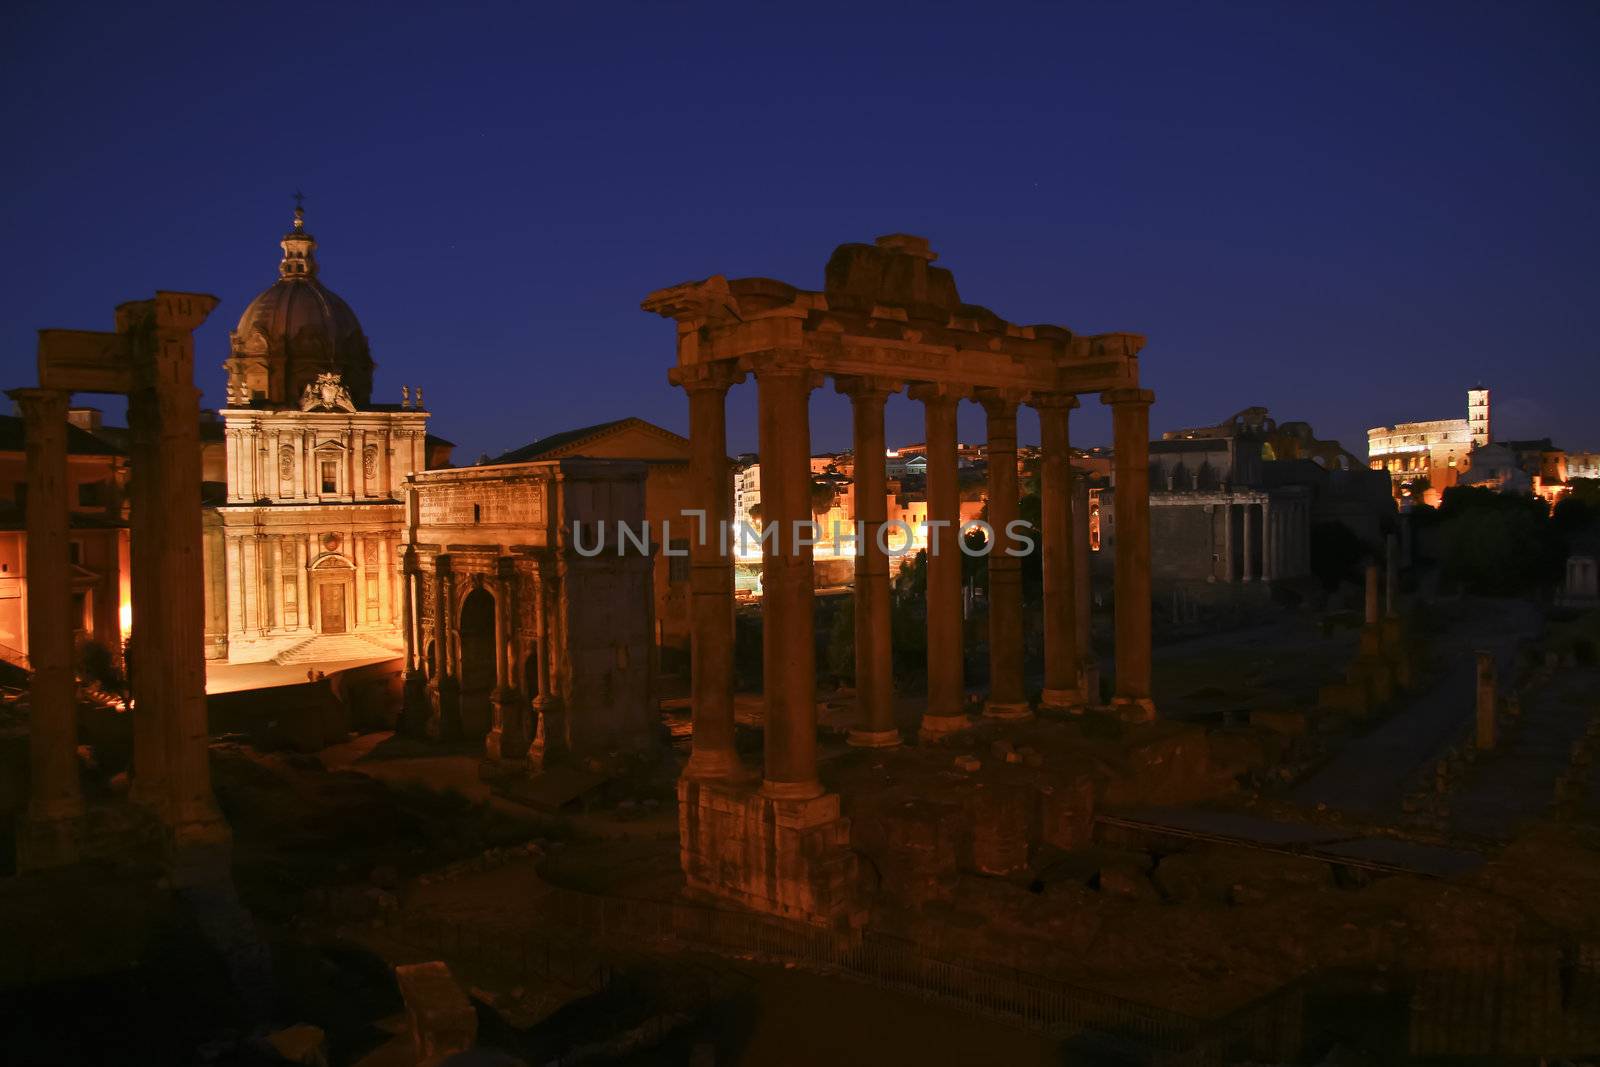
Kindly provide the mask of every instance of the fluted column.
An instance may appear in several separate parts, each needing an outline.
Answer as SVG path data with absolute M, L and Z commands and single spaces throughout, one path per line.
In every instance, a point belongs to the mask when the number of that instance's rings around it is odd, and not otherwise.
M 886 449 L 884 415 L 887 397 L 899 388 L 896 383 L 870 378 L 841 378 L 835 383 L 838 391 L 852 398 L 855 461 L 854 520 L 857 526 L 854 589 L 855 675 L 857 720 L 848 737 L 849 744 L 862 747 L 888 747 L 900 744 L 901 738 L 895 723 L 891 635 L 891 593 L 888 557 L 881 539 L 887 519 Z
M 685 774 L 698 778 L 738 778 L 746 774 L 736 753 L 733 694 L 734 600 L 733 558 L 724 540 L 724 526 L 732 521 L 731 476 L 726 439 L 726 397 L 729 388 L 745 376 L 730 364 L 708 364 L 676 369 L 672 377 L 688 393 L 690 436 L 689 480 L 693 507 L 705 514 L 699 525 L 690 524 L 690 592 L 692 747 Z
M 25 819 L 19 829 L 19 865 L 32 869 L 71 862 L 77 856 L 76 821 L 85 811 L 77 757 L 78 730 L 75 692 L 68 543 L 67 392 L 19 388 L 8 393 L 20 406 L 25 422 L 28 492 L 26 500 L 26 563 L 31 715 L 29 730 L 30 786 Z
M 1023 682 L 1021 559 L 1006 551 L 1013 544 L 1006 531 L 1019 515 L 1016 449 L 1016 416 L 1020 396 L 1004 390 L 983 389 L 977 394 L 987 416 L 988 476 L 987 515 L 995 537 L 987 558 L 989 578 L 989 606 L 990 693 L 984 709 L 985 716 L 1002 719 L 1019 719 L 1031 717 Z
M 1043 593 L 1044 682 L 1041 701 L 1043 707 L 1081 713 L 1085 703 L 1080 672 L 1078 601 L 1078 533 L 1074 519 L 1078 487 L 1070 465 L 1069 412 L 1079 404 L 1077 397 L 1069 394 L 1035 395 L 1029 402 L 1039 413 L 1041 433 L 1040 492 Z M 1082 551 L 1087 552 L 1087 523 L 1085 515 Z
M 817 759 L 813 609 L 813 553 L 806 533 L 811 522 L 809 395 L 815 384 L 813 371 L 802 363 L 773 356 L 756 366 L 759 403 L 759 447 L 764 525 L 777 525 L 774 535 L 763 540 L 764 793 L 778 799 L 806 799 L 823 793 L 817 774 Z
M 1156 717 L 1151 694 L 1151 606 L 1149 490 L 1148 486 L 1149 408 L 1154 396 L 1150 390 L 1130 388 L 1105 391 L 1101 400 L 1113 408 L 1116 541 L 1115 573 L 1116 677 L 1114 704 L 1125 718 L 1143 720 Z
M 924 403 L 927 466 L 926 489 L 928 511 L 926 605 L 927 649 L 927 704 L 921 727 L 923 735 L 938 736 L 969 725 L 965 713 L 962 604 L 957 441 L 957 407 L 963 395 L 949 386 L 928 384 L 912 387 L 909 396 Z

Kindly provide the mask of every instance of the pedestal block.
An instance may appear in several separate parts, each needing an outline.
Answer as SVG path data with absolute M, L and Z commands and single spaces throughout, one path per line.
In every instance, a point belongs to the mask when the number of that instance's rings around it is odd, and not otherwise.
M 462 736 L 459 686 L 451 677 L 439 679 L 437 684 L 428 686 L 428 716 L 424 728 L 424 735 L 429 741 L 454 740 Z
M 804 800 L 775 799 L 763 794 L 757 785 L 682 777 L 678 783 L 681 863 L 689 889 L 761 912 L 821 925 L 852 927 L 863 925 L 867 914 L 860 896 L 858 858 L 850 848 L 849 820 L 840 815 L 839 795 L 830 793 Z
M 1040 707 L 1041 712 L 1054 712 L 1081 715 L 1086 709 L 1081 691 L 1077 689 L 1046 689 L 1041 692 Z
M 919 738 L 925 741 L 939 739 L 970 728 L 974 723 L 967 714 L 934 714 L 925 712 L 921 720 Z

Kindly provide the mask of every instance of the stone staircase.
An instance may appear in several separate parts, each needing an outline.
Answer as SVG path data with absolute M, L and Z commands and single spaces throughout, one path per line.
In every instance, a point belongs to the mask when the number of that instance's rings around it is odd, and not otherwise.
M 284 665 L 330 663 L 357 660 L 372 660 L 401 655 L 401 650 L 383 643 L 377 638 L 360 634 L 348 633 L 318 635 L 285 649 L 273 658 L 273 662 Z

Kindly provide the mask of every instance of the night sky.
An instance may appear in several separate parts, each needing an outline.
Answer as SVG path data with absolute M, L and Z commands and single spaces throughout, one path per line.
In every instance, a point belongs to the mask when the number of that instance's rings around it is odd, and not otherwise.
M 651 289 L 712 274 L 769 276 L 816 289 L 833 246 L 899 230 L 928 236 L 966 299 L 1020 322 L 1147 334 L 1142 377 L 1156 395 L 1153 430 L 1212 424 L 1251 404 L 1304 421 L 1364 456 L 1366 427 L 1407 419 L 1464 417 L 1464 390 L 1480 379 L 1495 389 L 1497 436 L 1552 436 L 1567 449 L 1600 448 L 1595 406 L 1600 343 L 1600 5 L 1054 5 L 1002 10 L 993 5 L 519 5 L 408 11 L 402 6 L 9 4 L 0 17 L 0 95 L 6 140 L 0 298 L 0 385 L 33 385 L 34 330 L 49 326 L 110 329 L 112 305 L 165 288 L 215 292 L 223 303 L 199 336 L 198 375 L 209 406 L 221 402 L 227 335 L 249 298 L 273 281 L 295 189 L 303 189 L 325 282 L 357 310 L 379 363 L 375 399 L 397 401 L 401 384 L 423 384 L 436 431 L 458 442 L 461 462 L 583 424 L 634 414 L 685 432 L 686 400 L 666 384 L 674 327 L 637 307 Z M 813 396 L 813 448 L 849 446 L 848 401 L 828 391 Z M 753 384 L 730 401 L 730 446 L 755 447 Z M 890 441 L 921 439 L 920 408 L 901 397 L 890 404 Z M 1106 441 L 1110 421 L 1093 401 L 1075 426 L 1077 444 Z M 963 405 L 963 438 L 982 436 L 981 409 Z

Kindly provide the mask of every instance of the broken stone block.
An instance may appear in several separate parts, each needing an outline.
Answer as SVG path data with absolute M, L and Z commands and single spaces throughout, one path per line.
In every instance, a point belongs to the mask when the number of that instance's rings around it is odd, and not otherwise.
M 954 766 L 956 770 L 966 773 L 973 773 L 977 771 L 981 768 L 981 761 L 975 757 L 968 755 L 961 755 L 954 758 Z
M 327 1067 L 324 1030 L 313 1025 L 299 1024 L 268 1034 L 264 1041 L 286 1062 L 307 1067 Z
M 1019 783 L 981 783 L 970 800 L 973 823 L 972 856 L 974 869 L 981 873 L 995 875 L 1009 875 L 1027 868 L 1029 855 L 1030 830 L 1037 816 L 1029 788 Z
M 466 1051 L 472 1047 L 476 1037 L 477 1017 L 469 999 L 454 979 L 447 965 L 440 960 L 424 963 L 397 966 L 396 977 L 406 1009 L 408 1022 L 417 1060 L 427 1061 Z
M 1069 851 L 1084 848 L 1091 844 L 1094 815 L 1094 784 L 1089 777 L 1085 776 L 1070 782 L 1055 782 L 1040 786 L 1041 843 Z
M 1159 896 L 1147 873 L 1147 863 L 1143 856 L 1109 856 L 1102 862 L 1097 878 L 1099 890 L 1102 894 L 1146 901 L 1157 901 Z

